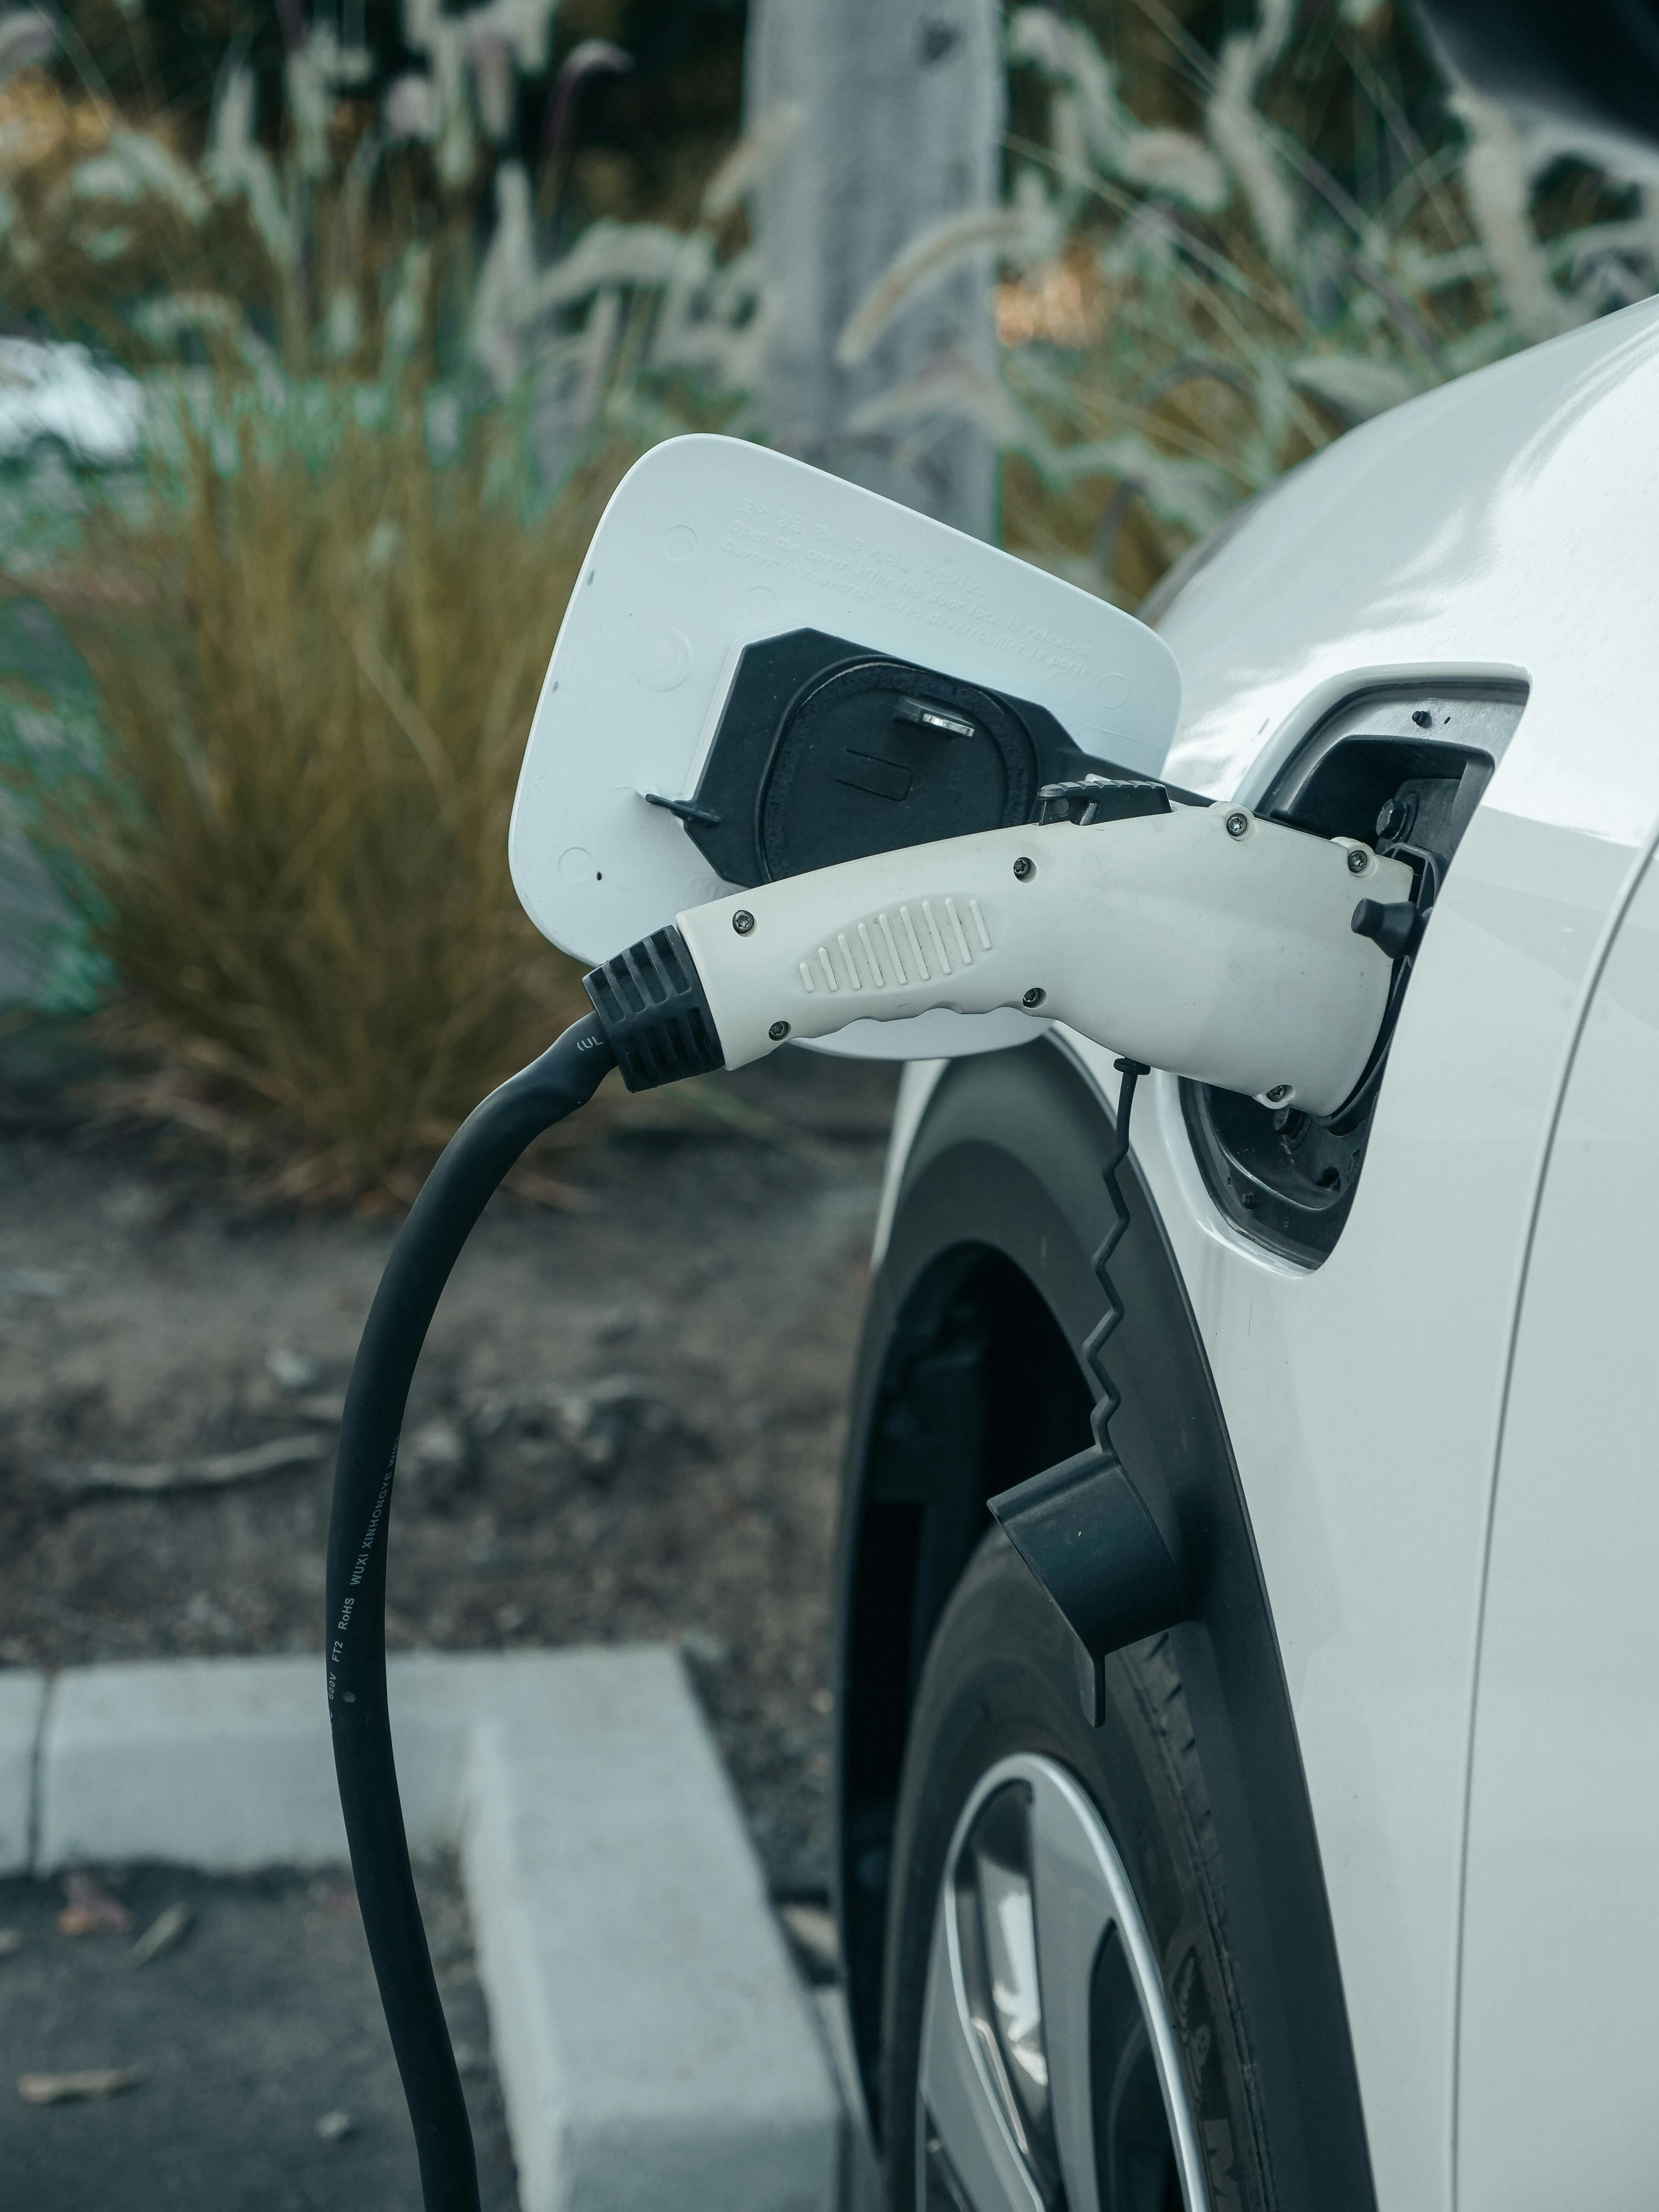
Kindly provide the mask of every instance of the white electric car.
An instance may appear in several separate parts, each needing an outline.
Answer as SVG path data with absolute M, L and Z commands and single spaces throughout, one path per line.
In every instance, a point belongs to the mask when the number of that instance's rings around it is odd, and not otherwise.
M 1659 1528 L 1650 1275 L 1659 1243 L 1659 304 L 1650 301 L 1401 407 L 1304 465 L 1177 570 L 1145 623 L 853 486 L 730 439 L 673 440 L 636 465 L 601 521 L 552 655 L 511 830 L 515 884 L 546 934 L 592 960 L 594 1017 L 548 1058 L 607 1052 L 636 1087 L 755 1058 L 786 1039 L 906 1058 L 852 1417 L 838 1565 L 836 1890 L 854 2044 L 891 2212 L 1626 2212 L 1659 2204 L 1652 2004 L 1659 1989 L 1659 1643 L 1649 1625 Z M 354 1507 L 374 1530 L 381 1461 L 364 1445 Z M 1140 1082 L 1116 1184 L 1121 1068 Z M 587 1095 L 587 1088 L 549 1088 L 536 1127 Z M 1116 1188 L 1128 1224 L 1102 1282 Z
M 1379 1079 L 1326 1119 L 1156 1073 L 1141 1083 L 1126 1182 L 1132 1224 L 1111 1267 L 1125 1314 L 1106 1358 L 1124 1398 L 1113 1434 L 1140 1491 L 1180 1528 L 1195 1579 L 1193 1619 L 1108 1660 L 1103 1724 L 1085 1717 L 1069 1631 L 985 1511 L 987 1498 L 1088 1444 L 1093 1394 L 1080 1352 L 1103 1306 L 1090 1258 L 1109 1219 L 1102 1178 L 1118 1084 L 1110 1053 L 1057 1027 L 1017 1048 L 909 1065 L 902 1083 L 855 1401 L 840 1549 L 838 1891 L 856 2047 L 893 2211 L 1632 2212 L 1659 2203 L 1659 1638 L 1652 1624 L 1658 1544 L 1659 874 L 1648 866 L 1659 821 L 1659 306 L 1620 313 L 1397 410 L 1310 461 L 1188 562 L 1152 617 L 1180 663 L 1184 700 L 1163 771 L 1174 784 L 1322 834 L 1415 854 L 1438 889 Z

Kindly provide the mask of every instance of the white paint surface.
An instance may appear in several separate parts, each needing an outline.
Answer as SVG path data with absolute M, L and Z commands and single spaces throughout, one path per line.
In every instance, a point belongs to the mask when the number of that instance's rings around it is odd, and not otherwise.
M 1486 673 L 1526 677 L 1529 702 L 1452 868 L 1404 1008 L 1355 1208 L 1332 1261 L 1305 1277 L 1253 1258 L 1195 1192 L 1178 1110 L 1142 1125 L 1147 1165 L 1193 1296 L 1237 1454 L 1286 1668 L 1323 1859 L 1382 2212 L 1448 2212 L 1454 2201 L 1455 2027 L 1463 1838 L 1482 1581 L 1504 1376 L 1527 1241 L 1552 1118 L 1599 943 L 1632 878 L 1659 807 L 1651 580 L 1659 570 L 1659 304 L 1647 302 L 1380 418 L 1297 474 L 1180 600 L 1165 626 L 1188 687 L 1170 773 L 1205 789 L 1252 796 L 1334 699 L 1370 683 Z
M 1650 864 L 1615 937 L 1573 1059 L 1533 1243 L 1508 1403 L 1495 1507 L 1474 1741 L 1463 1961 L 1458 2149 L 1462 2212 L 1553 2212 L 1565 2203 L 1593 2201 L 1599 2212 L 1644 2212 L 1659 2197 L 1659 2158 L 1652 2129 L 1653 2008 L 1659 1973 L 1659 1638 L 1655 1632 L 1655 1561 L 1659 1559 L 1659 1433 L 1654 1394 L 1659 1241 L 1659 872 Z

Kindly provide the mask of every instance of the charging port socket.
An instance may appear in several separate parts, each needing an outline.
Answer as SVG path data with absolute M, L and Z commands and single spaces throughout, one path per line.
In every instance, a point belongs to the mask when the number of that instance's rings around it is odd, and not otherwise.
M 1219 1209 L 1249 1237 L 1307 1266 L 1318 1266 L 1335 1246 L 1352 1206 L 1363 1165 L 1389 1041 L 1423 927 L 1462 836 L 1525 706 L 1524 685 L 1394 687 L 1355 695 L 1328 716 L 1292 753 L 1255 809 L 1259 814 L 1324 836 L 1352 839 L 1413 867 L 1414 917 L 1366 916 L 1358 926 L 1396 952 L 1395 985 L 1376 1053 L 1357 1092 L 1335 1115 L 1323 1117 L 1267 1106 L 1233 1093 L 1183 1080 L 1181 1088 L 1184 1116 L 1205 1182 Z

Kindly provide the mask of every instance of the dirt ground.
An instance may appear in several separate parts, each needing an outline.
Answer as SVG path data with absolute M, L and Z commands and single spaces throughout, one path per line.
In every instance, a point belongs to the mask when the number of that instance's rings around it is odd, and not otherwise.
M 793 1052 L 732 1079 L 678 1127 L 620 1126 L 558 1168 L 583 1201 L 576 1212 L 495 1200 L 456 1272 L 417 1376 L 398 1485 L 390 1554 L 389 1639 L 394 1648 L 501 1649 L 651 1637 L 680 1641 L 779 1893 L 810 1893 L 824 1880 L 828 1774 L 827 1589 L 838 1457 L 894 1083 L 893 1071 Z M 76 1031 L 39 1025 L 0 1035 L 0 1664 L 318 1650 L 334 1424 L 362 1321 L 394 1231 L 387 1220 L 246 1210 L 212 1164 L 147 1136 L 101 1132 L 76 1100 L 95 1062 Z M 112 1486 L 129 1470 L 287 1443 L 309 1461 L 206 1491 L 132 1497 Z

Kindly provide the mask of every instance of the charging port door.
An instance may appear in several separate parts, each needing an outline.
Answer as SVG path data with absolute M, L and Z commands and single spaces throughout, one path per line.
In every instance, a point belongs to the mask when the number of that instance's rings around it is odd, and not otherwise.
M 1375 689 L 1357 694 L 1325 718 L 1287 760 L 1260 803 L 1258 813 L 1325 837 L 1351 838 L 1412 866 L 1415 917 L 1382 914 L 1368 918 L 1379 940 L 1398 947 L 1389 1014 L 1370 1065 L 1355 1094 L 1332 1116 L 1273 1109 L 1236 1094 L 1185 1081 L 1181 1086 L 1184 1115 L 1200 1170 L 1217 1206 L 1245 1234 L 1285 1256 L 1316 1267 L 1334 1249 L 1351 1210 L 1364 1163 L 1390 1036 L 1409 979 L 1416 944 L 1469 821 L 1521 716 L 1527 694 L 1521 684 Z

